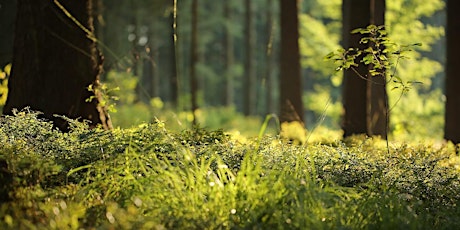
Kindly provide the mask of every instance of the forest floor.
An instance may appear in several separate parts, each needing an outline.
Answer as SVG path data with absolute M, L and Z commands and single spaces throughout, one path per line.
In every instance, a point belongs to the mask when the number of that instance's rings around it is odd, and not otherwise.
M 383 140 L 359 136 L 343 140 L 337 140 L 327 136 L 310 140 L 305 144 L 293 144 L 275 135 L 261 135 L 253 138 L 243 137 L 218 130 L 197 128 L 174 132 L 159 121 L 130 128 L 107 131 L 100 129 L 88 129 L 85 123 L 71 121 L 72 130 L 66 134 L 53 129 L 51 124 L 37 119 L 37 114 L 20 112 L 15 116 L 5 117 L 0 119 L 0 159 L 5 163 L 1 172 L 3 183 L 0 187 L 2 198 L 0 209 L 0 225 L 7 229 L 237 229 L 456 229 L 460 222 L 460 159 L 455 153 L 455 147 L 449 144 L 409 143 L 390 142 L 389 148 Z

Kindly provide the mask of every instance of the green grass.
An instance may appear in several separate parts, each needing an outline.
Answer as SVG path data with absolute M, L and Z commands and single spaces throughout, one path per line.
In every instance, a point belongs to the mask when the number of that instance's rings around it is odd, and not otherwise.
M 459 175 L 460 159 L 455 155 L 454 146 L 447 145 L 432 146 L 425 144 L 390 144 L 390 154 L 382 141 L 363 137 L 356 137 L 343 141 L 312 137 L 306 145 L 292 145 L 273 135 L 269 135 L 253 138 L 230 135 L 222 131 L 199 128 L 170 131 L 167 125 L 159 121 L 130 128 L 105 131 L 98 129 L 88 130 L 85 124 L 74 122 L 71 133 L 62 133 L 53 129 L 50 124 L 36 119 L 36 113 L 21 112 L 15 116 L 0 118 L 0 158 L 8 165 L 1 173 L 3 181 L 0 192 L 9 194 L 9 199 L 0 204 L 0 225 L 5 229 L 378 229 L 457 229 L 460 218 L 458 203 L 460 196 Z

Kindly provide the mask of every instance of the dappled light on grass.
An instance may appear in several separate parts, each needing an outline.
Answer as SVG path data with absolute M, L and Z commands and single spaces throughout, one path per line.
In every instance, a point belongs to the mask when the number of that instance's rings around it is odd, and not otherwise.
M 221 130 L 213 131 L 198 127 L 177 132 L 170 131 L 166 123 L 158 120 L 150 124 L 145 123 L 132 128 L 107 131 L 96 129 L 89 130 L 84 123 L 73 122 L 71 133 L 62 133 L 53 129 L 51 124 L 36 119 L 37 114 L 22 112 L 16 115 L 2 118 L 0 129 L 1 158 L 6 160 L 11 182 L 5 185 L 10 192 L 10 200 L 1 204 L 1 225 L 11 229 L 35 227 L 49 229 L 73 228 L 128 229 L 272 229 L 408 229 L 453 228 L 459 220 L 457 203 L 460 198 L 459 159 L 453 146 L 434 146 L 411 144 L 390 145 L 390 154 L 381 140 L 358 136 L 342 141 L 327 138 L 338 134 L 330 134 L 318 127 L 305 145 L 289 144 L 278 136 L 265 134 L 258 138 L 235 136 Z M 323 134 L 327 137 L 313 136 Z

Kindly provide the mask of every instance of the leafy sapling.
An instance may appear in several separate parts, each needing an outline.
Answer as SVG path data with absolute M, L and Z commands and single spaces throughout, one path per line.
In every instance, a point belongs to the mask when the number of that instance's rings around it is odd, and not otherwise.
M 406 45 L 400 45 L 393 42 L 388 38 L 388 34 L 384 26 L 369 25 L 368 27 L 355 29 L 351 33 L 356 34 L 358 33 L 363 35 L 363 37 L 360 41 L 361 44 L 369 44 L 365 49 L 361 49 L 352 47 L 346 50 L 342 48 L 328 54 L 324 59 L 334 61 L 337 65 L 336 71 L 339 71 L 349 69 L 356 73 L 357 76 L 367 81 L 373 81 L 372 77 L 379 76 L 386 78 L 386 84 L 392 85 L 392 90 L 401 90 L 401 94 L 395 104 L 396 105 L 400 98 L 412 88 L 414 84 L 421 84 L 421 82 L 415 81 L 405 81 L 399 76 L 398 76 L 396 71 L 401 60 L 408 58 L 407 53 L 413 51 L 413 47 L 421 46 L 421 43 L 417 43 Z M 369 76 L 364 76 L 356 70 L 359 64 L 363 64 L 369 67 Z
M 356 48 L 340 49 L 327 55 L 324 59 L 334 61 L 337 65 L 337 71 L 350 69 L 360 78 L 373 84 L 378 84 L 387 86 L 391 86 L 391 90 L 400 90 L 399 96 L 395 103 L 390 108 L 387 96 L 385 93 L 386 114 L 389 114 L 392 109 L 398 104 L 402 97 L 411 89 L 414 84 L 418 84 L 421 82 L 413 81 L 404 81 L 401 77 L 397 75 L 397 69 L 402 59 L 407 59 L 406 53 L 413 51 L 413 47 L 421 46 L 420 42 L 408 45 L 399 45 L 393 42 L 388 38 L 388 34 L 384 26 L 369 25 L 368 27 L 355 29 L 350 33 L 357 34 L 361 34 L 360 44 L 364 44 L 364 48 Z M 360 65 L 364 65 L 368 68 L 365 74 L 359 72 L 357 68 Z M 386 115 L 386 131 L 389 132 L 389 119 Z M 386 139 L 388 154 L 390 150 L 389 147 L 388 139 Z M 375 77 L 378 77 L 384 81 L 378 81 Z

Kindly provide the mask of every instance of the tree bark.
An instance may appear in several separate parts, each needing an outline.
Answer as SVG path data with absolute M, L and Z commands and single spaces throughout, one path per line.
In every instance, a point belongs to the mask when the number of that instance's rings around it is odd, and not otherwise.
M 451 141 L 455 144 L 460 144 L 460 93 L 459 89 L 460 85 L 460 77 L 458 69 L 460 65 L 460 59 L 459 55 L 460 49 L 460 15 L 457 13 L 460 12 L 460 1 L 451 0 L 447 0 L 447 8 L 446 43 L 446 54 L 447 58 L 446 65 L 446 93 L 445 116 L 444 139 Z
M 198 28 L 198 0 L 192 0 L 192 7 L 191 36 L 191 54 L 190 79 L 191 101 L 191 108 L 193 115 L 193 124 L 195 125 L 197 122 L 196 115 L 195 113 L 198 108 L 197 98 L 198 88 L 198 82 L 196 72 L 196 66 L 198 62 L 199 57 L 198 50 L 198 36 L 197 32 Z
M 372 77 L 369 74 L 369 67 L 360 62 L 360 58 L 355 62 L 359 65 L 354 70 L 350 69 L 344 71 L 343 88 L 343 100 L 344 114 L 342 128 L 344 131 L 344 138 L 356 134 L 365 134 L 370 136 L 379 135 L 383 138 L 387 139 L 387 131 L 388 111 L 386 89 L 386 80 L 384 71 L 379 75 Z M 352 48 L 366 49 L 369 44 L 361 44 L 360 41 L 363 35 L 359 34 L 351 34 L 351 31 L 358 28 L 365 28 L 371 24 L 380 25 L 384 25 L 384 20 L 385 4 L 384 0 L 343 0 L 342 10 L 343 20 L 342 42 L 345 49 Z
M 16 27 L 14 46 L 13 68 L 9 83 L 9 94 L 3 113 L 12 115 L 13 109 L 21 109 L 25 107 L 42 112 L 44 118 L 51 120 L 54 124 L 62 130 L 68 130 L 68 124 L 63 119 L 55 117 L 55 114 L 64 115 L 70 118 L 79 118 L 90 121 L 91 127 L 100 124 L 107 129 L 111 128 L 111 122 L 106 109 L 100 106 L 101 96 L 100 91 L 91 92 L 86 88 L 92 85 L 94 89 L 99 89 L 99 76 L 102 70 L 102 64 L 103 58 L 97 49 L 96 42 L 94 35 L 93 19 L 91 15 L 92 1 L 88 0 L 55 2 L 47 0 L 18 0 Z M 89 97 L 96 97 L 90 102 L 86 102 Z
M 387 139 L 388 123 L 389 122 L 388 115 L 388 98 L 386 88 L 386 78 L 385 69 L 380 69 L 379 74 L 372 77 L 367 82 L 367 101 L 368 99 L 367 108 L 367 132 L 369 136 L 379 136 L 383 138 L 383 139 Z M 377 25 L 384 25 L 385 21 L 385 0 L 370 0 L 370 24 Z M 385 47 L 378 47 L 383 50 Z
M 298 4 L 298 0 L 280 0 L 281 18 L 281 46 L 280 69 L 280 122 L 287 122 L 298 121 L 303 122 L 303 118 L 302 87 L 301 76 L 300 57 L 298 40 L 299 40 Z

